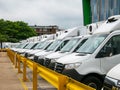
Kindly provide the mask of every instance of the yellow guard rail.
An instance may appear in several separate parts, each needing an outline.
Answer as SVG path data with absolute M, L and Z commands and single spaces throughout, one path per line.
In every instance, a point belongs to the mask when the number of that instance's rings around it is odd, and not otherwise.
M 8 57 L 9 55 L 11 62 L 16 66 L 14 67 L 18 68 L 18 73 L 24 72 L 23 73 L 23 81 L 27 81 L 26 72 L 27 69 L 25 68 L 29 67 L 33 72 L 33 90 L 37 90 L 37 76 L 38 74 L 47 81 L 51 84 L 56 88 L 58 89 L 56 90 L 96 90 L 92 88 L 77 81 L 72 79 L 71 78 L 64 75 L 58 73 L 45 67 L 34 62 L 33 61 L 26 58 L 17 54 L 9 49 L 7 49 Z M 23 64 L 23 70 L 21 70 L 20 63 L 21 61 Z

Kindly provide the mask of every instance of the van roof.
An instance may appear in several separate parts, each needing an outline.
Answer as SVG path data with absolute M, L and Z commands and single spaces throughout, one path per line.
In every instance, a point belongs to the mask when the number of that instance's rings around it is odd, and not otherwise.
M 64 31 L 64 33 L 62 33 L 59 37 L 58 35 L 57 39 L 63 39 L 67 37 L 71 37 L 78 36 L 78 33 L 80 29 L 84 28 L 84 26 L 80 26 L 72 28 L 71 28 Z
M 120 28 L 120 15 L 114 15 L 116 16 L 112 16 L 107 19 L 101 26 L 97 29 L 96 30 L 93 34 L 102 33 L 109 33 L 113 31 L 119 30 Z

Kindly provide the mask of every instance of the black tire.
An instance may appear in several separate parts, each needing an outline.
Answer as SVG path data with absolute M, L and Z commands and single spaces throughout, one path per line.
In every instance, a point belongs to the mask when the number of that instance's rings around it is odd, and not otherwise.
M 82 81 L 83 83 L 96 89 L 97 90 L 101 90 L 102 86 L 102 81 L 96 77 L 92 76 L 88 76 L 90 77 L 87 77 Z

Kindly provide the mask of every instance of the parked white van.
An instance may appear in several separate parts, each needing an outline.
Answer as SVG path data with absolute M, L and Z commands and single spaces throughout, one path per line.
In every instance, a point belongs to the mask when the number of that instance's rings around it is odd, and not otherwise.
M 53 42 L 47 49 L 41 52 L 36 53 L 34 56 L 34 61 L 42 65 L 43 65 L 44 59 L 45 56 L 49 54 L 53 53 L 57 51 L 60 51 L 68 42 L 71 38 L 71 37 L 63 39 L 58 39 Z
M 74 28 L 68 29 L 63 32 L 65 33 L 63 33 L 57 37 L 53 43 L 44 51 L 36 53 L 34 57 L 34 61 L 38 62 L 38 63 L 43 65 L 44 59 L 45 56 L 54 52 L 59 51 L 63 48 L 72 37 L 80 35 L 81 33 L 84 34 L 84 32 L 80 32 L 80 29 L 82 28 L 83 30 L 83 27 L 75 27 Z
M 95 88 L 98 90 L 100 90 L 103 84 L 104 78 L 108 71 L 113 67 L 119 63 L 120 63 L 120 15 L 116 15 L 111 17 L 101 25 L 87 41 L 78 49 L 76 53 L 72 53 L 72 54 L 59 58 L 55 64 L 55 71 L 62 73 L 77 80 Z
M 46 56 L 45 56 L 43 65 L 52 69 L 53 69 L 54 65 L 54 63 L 55 63 L 57 59 L 72 53 L 76 51 L 75 50 L 79 48 L 81 45 L 82 47 L 82 45 L 88 38 L 89 37 L 91 36 L 89 35 L 85 35 L 87 36 L 81 36 L 73 37 L 60 51 L 56 52 L 53 53 Z
M 17 50 L 18 53 L 24 56 L 25 51 L 29 50 L 35 47 L 38 43 L 36 42 L 32 43 L 34 42 L 30 43 L 28 43 L 28 44 L 25 48 L 21 49 L 20 48 L 18 52 Z
M 30 51 L 26 52 L 27 54 L 27 58 L 32 59 L 33 61 L 34 57 L 34 54 L 45 50 L 52 44 L 54 40 L 47 40 L 49 41 L 45 41 L 41 42 L 40 46 L 37 47 L 36 45 L 36 48 L 32 49 L 34 50 L 28 50 Z
M 110 70 L 107 74 L 104 81 L 104 85 L 103 90 L 120 90 L 120 64 L 117 65 Z

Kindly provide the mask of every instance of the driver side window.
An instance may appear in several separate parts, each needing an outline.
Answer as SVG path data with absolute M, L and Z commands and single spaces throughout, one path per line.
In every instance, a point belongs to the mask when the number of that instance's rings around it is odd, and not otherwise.
M 96 58 L 109 57 L 115 55 L 120 54 L 120 35 L 115 35 L 117 36 L 113 36 L 104 46 L 100 51 L 96 57 Z

